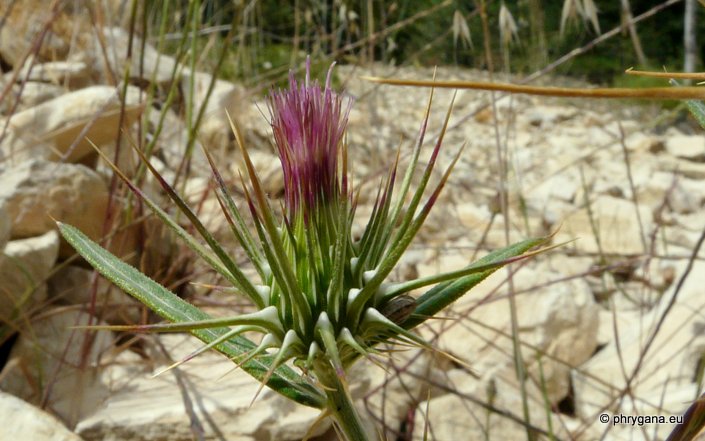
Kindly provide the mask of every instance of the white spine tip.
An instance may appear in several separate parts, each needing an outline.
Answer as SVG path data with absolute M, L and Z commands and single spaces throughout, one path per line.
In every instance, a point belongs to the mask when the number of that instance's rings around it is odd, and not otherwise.
M 331 324 L 330 320 L 326 312 L 324 310 L 319 316 L 316 325 L 317 327 L 322 326 L 330 326 Z
M 279 317 L 279 313 L 278 309 L 274 306 L 269 306 L 259 311 L 259 318 L 275 325 L 279 330 L 283 331 L 284 328 Z
M 260 343 L 259 348 L 264 349 L 281 346 L 282 343 L 281 340 L 274 335 L 270 333 L 267 333 L 262 339 Z
M 351 269 L 354 273 L 357 269 L 357 267 L 359 262 L 359 258 L 357 257 L 353 257 L 350 259 L 350 263 Z
M 270 299 L 271 289 L 269 286 L 263 285 L 256 285 L 255 289 L 257 293 L 261 298 L 264 302 L 265 306 L 269 306 L 270 304 Z
M 382 300 L 391 290 L 396 285 L 393 283 L 382 283 L 375 294 L 375 298 L 376 302 L 378 302 Z
M 348 293 L 347 304 L 348 308 L 351 307 L 351 306 L 353 302 L 359 294 L 360 293 L 360 289 L 355 288 L 351 288 Z

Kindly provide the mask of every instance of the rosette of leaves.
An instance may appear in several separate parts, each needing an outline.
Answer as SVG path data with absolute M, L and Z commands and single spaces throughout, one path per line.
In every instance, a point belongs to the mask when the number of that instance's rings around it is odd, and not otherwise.
M 358 197 L 348 177 L 345 132 L 352 101 L 331 89 L 331 66 L 324 87 L 309 78 L 309 65 L 302 85 L 290 74 L 290 89 L 271 92 L 268 98 L 269 117 L 285 180 L 285 197 L 281 209 L 275 208 L 263 190 L 236 123 L 233 128 L 244 159 L 245 202 L 238 207 L 207 151 L 217 188 L 217 196 L 233 234 L 258 274 L 258 281 L 248 278 L 220 243 L 215 240 L 183 200 L 138 151 L 165 191 L 201 236 L 195 238 L 113 166 L 115 173 L 179 236 L 238 292 L 255 304 L 257 312 L 216 319 L 183 300 L 109 253 L 70 225 L 58 224 L 62 235 L 97 271 L 171 323 L 107 328 L 137 332 L 190 332 L 207 344 L 179 364 L 211 348 L 223 353 L 263 384 L 304 405 L 320 408 L 333 417 L 341 435 L 351 440 L 368 439 L 348 393 L 346 371 L 358 358 L 378 356 L 377 344 L 384 341 L 428 347 L 426 342 L 410 331 L 459 298 L 495 270 L 512 261 L 534 254 L 527 251 L 546 242 L 546 238 L 527 240 L 492 253 L 465 268 L 451 272 L 400 282 L 389 282 L 389 276 L 423 224 L 443 188 L 459 156 L 459 151 L 436 185 L 429 185 L 450 117 L 450 107 L 431 155 L 422 167 L 419 159 L 426 132 L 433 92 L 403 177 L 398 175 L 399 153 L 377 192 L 375 204 L 361 236 L 351 234 Z M 241 334 L 254 330 L 262 335 L 260 341 L 251 341 Z M 409 292 L 429 287 L 423 295 L 414 299 Z M 420 179 L 412 190 L 412 180 L 418 172 Z M 250 216 L 254 227 L 249 228 L 244 216 Z

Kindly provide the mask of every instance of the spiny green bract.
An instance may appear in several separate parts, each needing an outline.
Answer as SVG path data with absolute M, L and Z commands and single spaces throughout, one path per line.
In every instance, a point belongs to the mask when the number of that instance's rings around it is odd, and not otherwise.
M 351 233 L 357 198 L 350 189 L 347 172 L 347 149 L 344 138 L 351 101 L 333 91 L 330 85 L 331 67 L 324 87 L 310 80 L 308 64 L 305 83 L 299 84 L 291 73 L 289 90 L 271 92 L 268 101 L 270 120 L 285 179 L 285 210 L 279 221 L 264 192 L 244 146 L 237 126 L 233 127 L 244 157 L 249 183 L 245 191 L 248 206 L 255 225 L 256 235 L 250 236 L 239 212 L 221 185 L 219 196 L 229 209 L 232 229 L 262 278 L 259 285 L 235 284 L 260 307 L 260 311 L 231 321 L 243 324 L 232 333 L 256 329 L 264 334 L 260 344 L 248 357 L 253 357 L 271 348 L 278 348 L 272 369 L 292 358 L 304 369 L 309 369 L 317 357 L 324 355 L 341 377 L 348 365 L 360 356 L 370 356 L 374 345 L 388 337 L 422 346 L 424 342 L 401 326 L 414 309 L 414 301 L 406 293 L 405 285 L 390 285 L 385 281 L 423 223 L 446 181 L 455 160 L 422 206 L 422 198 L 438 155 L 450 112 L 416 190 L 410 191 L 410 181 L 416 169 L 426 129 L 431 99 L 397 197 L 393 199 L 398 157 L 381 186 L 369 220 L 362 236 L 356 240 Z

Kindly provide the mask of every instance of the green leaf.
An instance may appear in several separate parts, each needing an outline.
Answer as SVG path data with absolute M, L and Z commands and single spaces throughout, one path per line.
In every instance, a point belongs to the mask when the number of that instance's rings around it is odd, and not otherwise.
M 454 302 L 498 269 L 498 266 L 479 273 L 474 273 L 456 280 L 438 284 L 417 299 L 417 306 L 414 312 L 402 325 L 405 329 L 412 329 Z M 543 237 L 526 240 L 492 252 L 472 265 L 477 266 L 497 263 L 522 254 L 534 247 L 545 244 L 551 237 Z
M 705 104 L 701 101 L 691 100 L 687 100 L 686 104 L 691 113 L 703 129 L 705 129 Z
M 686 105 L 693 116 L 702 128 L 705 129 L 705 104 L 703 101 L 693 100 L 685 100 Z M 674 79 L 670 79 L 669 82 L 672 86 L 681 87 L 679 83 Z
M 127 264 L 91 240 L 78 230 L 67 224 L 57 223 L 61 234 L 78 252 L 86 260 L 100 273 L 123 290 L 143 303 L 160 316 L 172 322 L 185 322 L 209 320 L 211 316 L 180 298 L 131 266 Z M 325 406 L 325 396 L 294 371 L 286 366 L 279 366 L 267 381 L 268 387 L 293 400 L 310 407 L 321 408 Z M 216 346 L 216 349 L 225 355 L 236 360 L 242 358 L 250 351 L 256 347 L 255 343 L 243 337 L 238 336 Z M 262 356 L 242 364 L 242 369 L 260 381 L 264 379 L 272 363 L 272 356 Z M 189 332 L 206 343 L 210 343 L 230 330 L 226 327 L 193 330 Z

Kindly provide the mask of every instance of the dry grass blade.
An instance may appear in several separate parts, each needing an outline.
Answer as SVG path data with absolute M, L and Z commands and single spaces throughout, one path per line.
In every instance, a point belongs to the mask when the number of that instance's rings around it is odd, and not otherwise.
M 645 71 L 635 70 L 632 68 L 630 68 L 625 71 L 625 74 L 646 77 L 670 79 L 684 79 L 701 80 L 705 80 L 705 72 L 667 72 Z
M 666 100 L 705 99 L 705 88 L 699 87 L 676 87 L 622 88 L 569 88 L 519 85 L 508 83 L 468 81 L 446 81 L 410 80 L 364 76 L 361 78 L 375 83 L 399 86 L 449 88 L 494 91 L 542 96 L 588 98 L 615 99 L 647 99 Z

